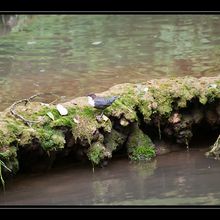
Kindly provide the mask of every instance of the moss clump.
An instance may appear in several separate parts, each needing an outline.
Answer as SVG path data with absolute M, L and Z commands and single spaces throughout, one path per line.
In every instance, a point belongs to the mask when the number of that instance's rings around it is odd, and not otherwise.
M 206 153 L 206 156 L 210 157 L 214 157 L 214 158 L 219 160 L 220 158 L 220 135 L 219 135 L 216 141 L 212 147 L 211 145 L 211 149 L 210 151 Z
M 119 118 L 123 115 L 124 118 L 131 122 L 137 121 L 137 117 L 135 109 L 138 104 L 138 100 L 137 96 L 134 91 L 130 89 L 126 92 L 120 97 L 109 107 L 106 110 L 107 115 L 110 115 Z
M 11 169 L 12 173 L 16 173 L 18 171 L 19 167 L 18 161 L 17 158 L 17 148 L 14 146 L 17 146 L 19 142 L 19 136 L 22 132 L 22 129 L 23 127 L 19 122 L 9 119 L 5 121 L 1 121 L 0 126 L 1 127 L 0 134 L 0 159 L 5 165 L 9 170 L 5 169 L 3 165 L 2 168 L 3 173 L 9 172 Z
M 111 156 L 111 154 L 109 152 L 101 142 L 96 142 L 91 145 L 91 146 L 88 150 L 87 154 L 88 158 L 93 164 L 97 165 L 105 158 L 110 158 Z
M 166 84 L 162 84 L 161 86 L 160 84 L 160 88 L 151 88 L 150 90 L 153 95 L 155 101 L 154 101 L 157 107 L 156 109 L 155 107 L 155 113 L 158 112 L 161 116 L 165 116 L 167 117 L 171 114 L 172 110 L 172 102 L 173 102 L 169 89 L 168 89 Z M 163 92 L 160 91 L 163 90 Z
M 20 139 L 20 145 L 24 146 L 27 145 L 31 144 L 34 139 L 37 139 L 39 142 L 42 148 L 47 151 L 51 150 L 55 150 L 64 148 L 64 144 L 66 143 L 64 135 L 61 131 L 54 130 L 49 127 L 44 127 L 40 128 L 28 128 L 24 129 Z
M 159 115 L 167 117 L 169 117 L 172 112 L 174 108 L 178 109 L 187 107 L 187 103 L 193 99 L 193 98 L 198 97 L 201 93 L 201 88 L 202 86 L 192 77 L 182 77 L 184 78 L 164 79 L 157 81 L 153 81 L 153 82 L 149 89 L 150 93 L 153 95 L 155 104 L 154 105 L 156 106 L 155 111 L 159 113 Z
M 34 138 L 38 138 L 38 136 L 37 131 L 33 128 L 25 128 L 25 130 L 24 128 L 21 136 L 20 139 L 20 145 L 24 146 L 32 143 L 32 142 Z
M 2 160 L 7 167 L 8 168 L 14 173 L 16 173 L 17 172 L 19 168 L 19 164 L 17 158 L 17 151 L 16 147 L 7 147 L 3 149 L 1 149 L 2 151 L 0 153 L 0 160 Z M 4 171 L 7 172 L 6 168 Z
M 177 106 L 180 108 L 184 108 L 187 107 L 187 102 L 191 100 L 199 95 L 199 89 L 197 84 L 195 84 L 195 82 L 193 78 L 189 77 L 190 78 L 183 78 L 182 82 L 178 79 L 176 84 L 175 85 L 177 88 L 173 89 L 174 93 L 172 94 L 173 96 L 173 98 L 178 98 L 177 102 Z M 177 93 L 176 91 L 177 89 L 178 87 L 178 91 Z
M 132 132 L 130 135 L 126 144 L 128 153 L 130 159 L 135 160 L 148 160 L 155 156 L 156 156 L 156 154 L 154 146 L 150 138 L 141 131 L 138 127 L 137 123 L 136 123 L 133 125 Z
M 150 146 L 137 146 L 137 147 L 133 149 L 132 154 L 129 155 L 130 159 L 133 160 L 137 161 L 144 160 L 150 160 L 151 158 L 156 156 L 155 150 L 154 147 Z
M 0 124 L 0 129 L 1 127 L 0 134 L 0 147 L 10 146 L 10 145 L 15 143 L 13 142 L 18 142 L 18 137 L 22 132 L 22 130 L 24 126 L 21 125 L 15 121 L 9 120 L 5 121 L 2 121 Z M 1 149 L 0 151 L 1 153 Z
M 64 138 L 61 138 L 59 134 L 60 140 L 57 139 L 56 129 L 58 129 L 61 127 L 66 127 L 71 129 L 74 138 L 82 141 L 86 140 L 89 144 L 92 142 L 95 131 L 100 128 L 107 132 L 110 132 L 112 127 L 110 120 L 99 123 L 97 122 L 96 117 L 97 112 L 94 108 L 86 106 L 82 107 L 76 106 L 71 107 L 67 107 L 68 111 L 68 115 L 64 116 L 61 116 L 58 111 L 54 106 L 43 106 L 38 112 L 34 112 L 32 115 L 24 115 L 24 117 L 31 118 L 31 120 L 37 120 L 44 118 L 43 123 L 37 123 L 33 125 L 32 129 L 25 129 L 25 133 L 22 136 L 22 143 L 30 143 L 29 140 L 35 137 L 39 140 L 42 146 L 45 150 L 53 148 L 56 146 L 58 146 L 54 148 L 62 148 L 64 144 Z M 52 113 L 54 117 L 54 121 L 47 115 L 48 111 Z M 55 136 L 52 135 L 55 134 Z
M 138 107 L 139 111 L 141 112 L 143 116 L 145 121 L 150 120 L 150 116 L 152 115 L 153 111 L 153 109 L 152 109 L 150 101 L 141 99 L 140 100 Z
M 216 84 L 209 84 L 207 89 L 205 90 L 205 94 L 204 94 L 207 99 L 209 103 L 213 102 L 218 98 L 220 98 L 220 86 Z
M 62 132 L 61 131 L 57 131 L 49 129 L 46 128 L 46 129 L 41 128 L 37 130 L 37 138 L 38 138 L 42 148 L 47 151 L 50 150 L 56 150 L 64 148 L 64 144 L 66 143 L 65 138 Z
M 207 82 L 200 90 L 199 99 L 200 103 L 204 105 L 208 102 L 210 103 L 219 98 L 220 98 L 220 84 L 219 80 L 217 80 L 213 83 L 211 83 Z
M 126 140 L 127 136 L 121 133 L 120 133 L 114 129 L 112 129 L 111 133 L 110 133 L 105 136 L 104 143 L 107 149 L 111 152 L 115 151 L 119 146 L 123 145 L 123 144 Z
M 72 128 L 74 125 L 73 119 L 69 117 L 65 116 L 61 117 L 60 118 L 55 120 L 50 123 L 51 127 L 63 127 L 61 126 L 65 127 L 69 127 Z
M 77 118 L 78 123 L 75 123 L 73 127 L 72 128 L 72 133 L 75 140 L 79 139 L 80 140 L 87 140 L 87 141 L 90 145 L 91 143 L 94 138 L 94 134 L 96 131 L 97 130 L 101 128 L 106 132 L 110 132 L 112 128 L 112 124 L 110 120 L 105 121 L 103 120 L 99 123 L 98 121 L 97 123 L 96 116 L 100 113 L 94 109 L 95 108 L 85 106 L 87 107 L 85 107 L 77 110 L 77 111 L 74 117 Z

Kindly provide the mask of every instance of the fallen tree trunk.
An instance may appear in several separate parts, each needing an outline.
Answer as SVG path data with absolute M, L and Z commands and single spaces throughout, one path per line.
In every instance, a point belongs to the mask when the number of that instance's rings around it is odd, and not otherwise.
M 62 104 L 68 110 L 68 114 L 64 116 L 60 115 L 54 104 L 47 104 L 32 101 L 16 106 L 16 114 L 12 114 L 9 108 L 2 112 L 0 116 L 0 158 L 6 165 L 10 169 L 15 173 L 19 170 L 19 167 L 31 168 L 35 164 L 47 163 L 47 167 L 51 166 L 56 157 L 65 157 L 72 154 L 73 159 L 79 158 L 79 160 L 90 160 L 94 165 L 99 164 L 111 158 L 113 153 L 125 147 L 129 157 L 136 160 L 141 159 L 149 159 L 155 156 L 155 152 L 154 139 L 161 139 L 166 138 L 174 141 L 184 146 L 189 147 L 195 129 L 199 129 L 201 125 L 208 126 L 212 129 L 218 132 L 220 131 L 220 76 L 203 78 L 199 79 L 187 76 L 183 78 L 164 79 L 152 80 L 145 83 L 137 84 L 126 83 L 117 85 L 98 95 L 103 96 L 120 96 L 111 106 L 104 110 L 105 117 L 101 121 L 97 121 L 96 117 L 99 113 L 99 111 L 88 105 L 87 97 L 80 97 Z M 29 123 L 24 123 L 26 119 Z M 15 117 L 17 115 L 22 117 Z

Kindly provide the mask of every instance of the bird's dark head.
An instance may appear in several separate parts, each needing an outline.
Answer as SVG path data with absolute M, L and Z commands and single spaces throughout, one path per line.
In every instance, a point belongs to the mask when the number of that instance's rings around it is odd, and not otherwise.
M 87 95 L 87 96 L 91 97 L 93 99 L 97 98 L 96 97 L 96 95 L 92 93 Z

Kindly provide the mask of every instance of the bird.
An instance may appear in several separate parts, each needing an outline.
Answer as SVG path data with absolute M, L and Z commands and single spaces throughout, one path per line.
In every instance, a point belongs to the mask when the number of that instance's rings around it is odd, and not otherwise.
M 106 97 L 102 97 L 96 96 L 96 95 L 92 93 L 87 95 L 88 99 L 88 103 L 93 107 L 97 109 L 101 109 L 102 111 L 101 116 L 100 114 L 100 118 L 102 118 L 104 109 L 105 109 L 110 106 L 111 106 L 111 105 L 119 96 Z

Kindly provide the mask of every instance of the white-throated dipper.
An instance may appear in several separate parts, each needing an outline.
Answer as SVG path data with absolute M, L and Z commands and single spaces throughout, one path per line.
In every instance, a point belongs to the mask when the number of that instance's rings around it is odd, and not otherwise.
M 119 96 L 105 97 L 107 98 L 103 97 L 99 97 L 94 94 L 89 94 L 88 97 L 88 101 L 90 105 L 97 109 L 101 109 L 102 111 L 100 118 L 101 117 L 103 116 L 103 110 L 111 105 L 118 97 Z

